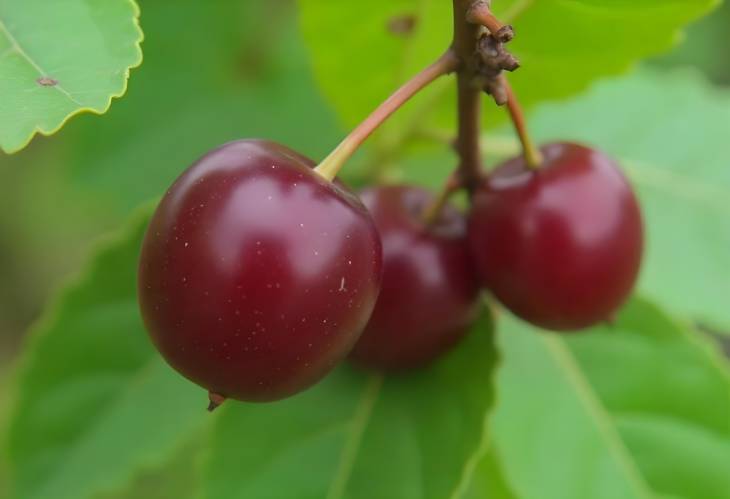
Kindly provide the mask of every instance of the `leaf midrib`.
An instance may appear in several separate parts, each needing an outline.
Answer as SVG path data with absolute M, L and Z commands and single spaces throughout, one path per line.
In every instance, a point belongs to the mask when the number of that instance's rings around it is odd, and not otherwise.
M 573 387 L 580 402 L 585 408 L 607 445 L 609 451 L 623 470 L 635 492 L 641 497 L 648 499 L 656 497 L 649 487 L 613 424 L 610 417 L 606 412 L 582 371 L 567 348 L 563 340 L 558 338 L 553 335 L 541 334 L 540 338 L 546 345 L 556 364 L 565 375 L 568 381 Z
M 370 377 L 366 384 L 362 395 L 356 407 L 352 417 L 349 433 L 345 440 L 339 466 L 333 478 L 327 495 L 327 499 L 342 499 L 345 491 L 361 446 L 363 434 L 371 418 L 375 403 L 381 391 L 384 380 L 382 373 Z

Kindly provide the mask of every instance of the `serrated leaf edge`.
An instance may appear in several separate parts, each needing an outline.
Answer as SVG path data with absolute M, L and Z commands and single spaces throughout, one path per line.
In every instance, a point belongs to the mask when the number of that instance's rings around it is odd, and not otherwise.
M 36 125 L 27 137 L 18 146 L 12 147 L 0 147 L 7 154 L 13 154 L 18 152 L 28 146 L 36 135 L 49 136 L 55 134 L 65 126 L 71 119 L 80 114 L 88 113 L 99 115 L 103 115 L 110 109 L 113 99 L 122 97 L 127 92 L 129 79 L 131 70 L 140 66 L 143 61 L 143 54 L 141 45 L 144 40 L 144 33 L 140 24 L 140 10 L 139 6 L 135 0 L 126 0 L 132 6 L 133 22 L 137 34 L 137 38 L 133 43 L 137 56 L 135 61 L 124 70 L 124 75 L 121 89 L 114 93 L 110 94 L 103 106 L 99 108 L 84 106 L 70 113 L 62 119 L 58 126 L 50 129 L 43 129 L 40 125 Z M 66 92 L 65 93 L 73 102 L 77 102 Z M 0 20 L 0 28 L 4 28 L 4 24 Z M 26 55 L 27 59 L 32 62 Z M 11 34 L 9 38 L 13 38 Z

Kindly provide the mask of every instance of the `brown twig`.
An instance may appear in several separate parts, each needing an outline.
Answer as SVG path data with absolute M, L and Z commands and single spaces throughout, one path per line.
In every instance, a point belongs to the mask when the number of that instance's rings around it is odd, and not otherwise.
M 455 53 L 463 62 L 457 74 L 458 100 L 458 133 L 456 143 L 456 149 L 460 157 L 459 170 L 463 184 L 470 194 L 476 190 L 480 179 L 482 166 L 479 141 L 481 112 L 481 88 L 477 85 L 478 80 L 473 61 L 477 42 L 480 31 L 480 26 L 467 22 L 467 14 L 474 4 L 474 0 L 454 0 L 454 37 L 452 48 Z

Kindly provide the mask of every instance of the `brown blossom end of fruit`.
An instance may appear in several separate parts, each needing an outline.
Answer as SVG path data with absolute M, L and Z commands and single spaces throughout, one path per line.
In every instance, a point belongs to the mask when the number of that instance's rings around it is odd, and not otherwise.
M 207 408 L 208 412 L 212 412 L 222 404 L 225 402 L 226 398 L 225 396 L 212 392 L 208 393 L 209 400 L 209 404 Z

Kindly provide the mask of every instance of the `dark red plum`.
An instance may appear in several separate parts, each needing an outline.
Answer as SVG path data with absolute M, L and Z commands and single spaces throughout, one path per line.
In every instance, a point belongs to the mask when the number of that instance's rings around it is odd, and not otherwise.
M 628 297 L 637 279 L 641 263 L 644 237 L 641 213 L 634 192 L 615 162 L 601 152 L 577 144 L 557 143 L 543 147 L 544 162 L 540 168 L 531 171 L 521 157 L 508 161 L 490 174 L 475 194 L 469 225 L 469 235 L 472 253 L 483 283 L 499 301 L 519 317 L 542 328 L 558 331 L 578 330 L 610 319 Z
M 369 213 L 356 196 L 339 183 L 331 183 L 312 170 L 313 162 L 281 145 L 261 140 L 241 140 L 212 151 L 184 172 L 165 195 L 153 217 L 144 240 L 139 268 L 139 298 L 142 314 L 152 340 L 168 363 L 183 375 L 211 392 L 215 398 L 227 397 L 245 401 L 271 401 L 290 396 L 318 382 L 349 353 L 369 319 L 379 291 L 382 271 L 381 241 Z

